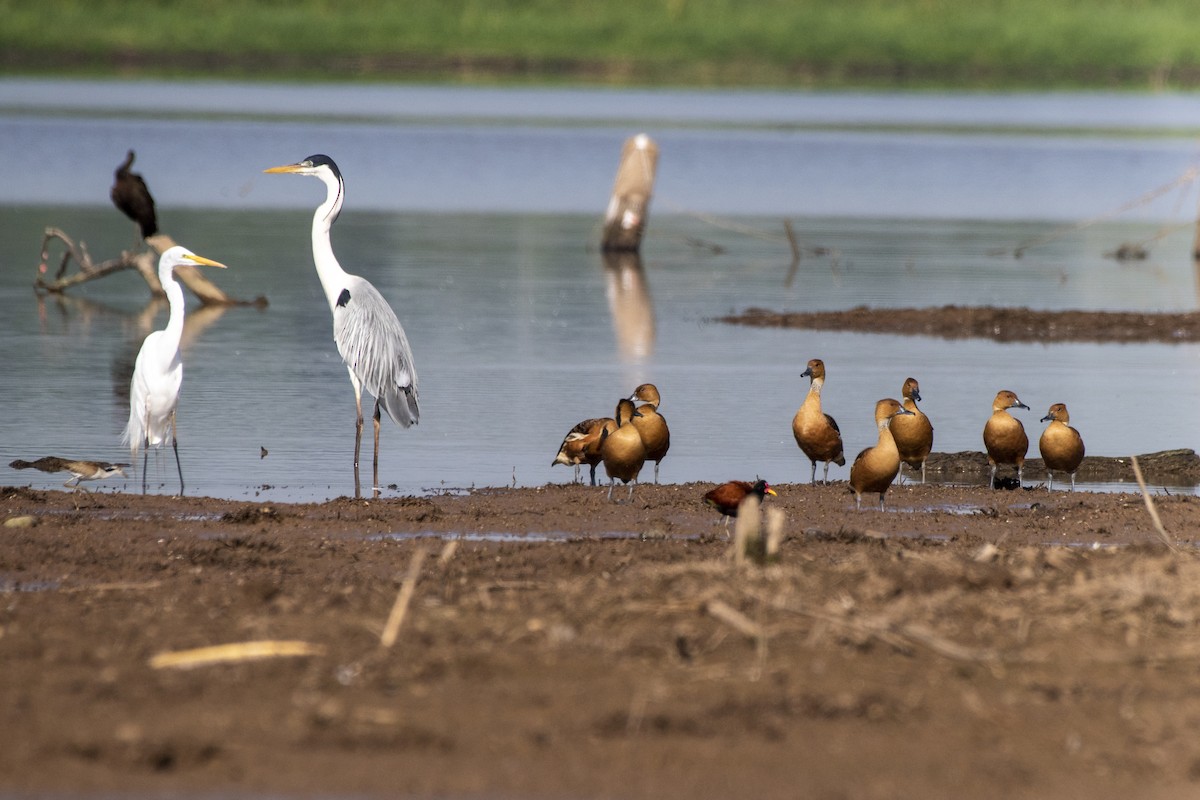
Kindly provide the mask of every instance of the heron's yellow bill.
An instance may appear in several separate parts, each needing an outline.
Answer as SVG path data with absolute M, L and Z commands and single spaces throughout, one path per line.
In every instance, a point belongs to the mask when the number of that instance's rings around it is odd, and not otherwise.
M 227 268 L 227 266 L 221 263 L 195 254 L 190 253 L 183 255 L 183 258 L 201 265 L 223 268 Z
M 299 171 L 302 165 L 298 164 L 289 164 L 280 166 L 272 167 L 264 170 L 264 173 L 291 173 Z

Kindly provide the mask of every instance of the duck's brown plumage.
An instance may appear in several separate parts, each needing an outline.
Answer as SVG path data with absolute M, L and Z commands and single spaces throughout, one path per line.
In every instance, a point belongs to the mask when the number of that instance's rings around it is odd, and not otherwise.
M 601 462 L 600 447 L 603 432 L 616 430 L 617 424 L 613 418 L 592 418 L 581 422 L 574 426 L 563 439 L 558 452 L 551 465 L 562 464 L 575 467 L 575 479 L 578 483 L 580 465 L 587 464 L 590 468 L 591 485 L 596 485 L 595 473 L 597 465 Z
M 1039 449 L 1048 473 L 1048 490 L 1052 488 L 1053 474 L 1055 470 L 1069 473 L 1073 492 L 1075 485 L 1075 474 L 1085 455 L 1085 447 L 1081 436 L 1077 430 L 1069 425 L 1069 414 L 1065 404 L 1058 403 L 1051 405 L 1048 412 L 1041 421 L 1050 423 L 1039 438 Z
M 610 500 L 617 479 L 629 485 L 629 497 L 632 497 L 633 489 L 646 458 L 646 450 L 640 434 L 632 422 L 639 413 L 631 400 L 622 397 L 617 406 L 615 415 L 618 427 L 613 431 L 602 434 L 602 440 L 600 448 L 601 458 L 610 481 L 608 496 Z
M 130 171 L 136 154 L 129 149 L 125 160 L 114 173 L 114 182 L 110 190 L 110 197 L 115 206 L 138 225 L 143 239 L 155 235 L 158 230 L 157 225 L 155 203 L 142 177 Z
M 729 481 L 708 491 L 704 496 L 704 502 L 720 512 L 727 525 L 728 517 L 736 517 L 741 503 L 748 495 L 756 495 L 760 501 L 768 494 L 775 495 L 776 493 L 765 480 L 760 479 L 753 483 L 745 481 Z
M 861 497 L 864 492 L 879 492 L 880 511 L 884 509 L 884 499 L 886 493 L 899 471 L 901 460 L 890 426 L 894 423 L 893 419 L 913 414 L 894 399 L 886 398 L 878 401 L 875 408 L 875 419 L 878 430 L 877 444 L 860 452 L 851 466 L 850 475 L 850 488 L 856 495 L 856 504 L 861 510 Z
M 825 365 L 821 359 L 811 359 L 801 377 L 810 377 L 811 383 L 807 396 L 792 420 L 792 429 L 797 444 L 812 463 L 811 481 L 815 483 L 816 462 L 824 461 L 824 481 L 828 483 L 828 471 L 830 461 L 844 467 L 845 461 L 840 430 L 835 420 L 822 410 L 820 395 L 825 379 Z
M 1009 408 L 1030 408 L 1019 400 L 1016 394 L 1008 390 L 1001 390 L 993 400 L 992 413 L 984 428 L 983 439 L 991 467 L 989 485 L 994 487 L 997 465 L 1015 465 L 1019 484 L 1022 478 L 1022 469 L 1029 443 L 1022 423 L 1008 412 Z
M 658 411 L 661 401 L 660 393 L 654 384 L 646 383 L 637 387 L 629 399 L 642 402 L 637 408 L 640 415 L 633 418 L 633 423 L 641 435 L 646 449 L 646 461 L 655 461 L 655 483 L 658 483 L 659 465 L 670 448 L 670 432 L 666 420 Z
M 891 422 L 890 429 L 899 452 L 901 461 L 913 469 L 921 470 L 922 482 L 925 483 L 925 463 L 933 445 L 933 427 L 929 419 L 916 405 L 921 399 L 919 383 L 915 378 L 908 377 L 902 387 L 903 407 L 912 414 L 896 416 Z

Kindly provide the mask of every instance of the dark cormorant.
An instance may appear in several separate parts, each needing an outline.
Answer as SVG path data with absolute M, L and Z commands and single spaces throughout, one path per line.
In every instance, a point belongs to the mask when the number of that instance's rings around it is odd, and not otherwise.
M 114 173 L 115 179 L 111 189 L 110 196 L 115 206 L 138 225 L 143 239 L 155 235 L 158 231 L 154 201 L 141 175 L 129 171 L 136 155 L 133 150 L 129 150 L 125 160 Z

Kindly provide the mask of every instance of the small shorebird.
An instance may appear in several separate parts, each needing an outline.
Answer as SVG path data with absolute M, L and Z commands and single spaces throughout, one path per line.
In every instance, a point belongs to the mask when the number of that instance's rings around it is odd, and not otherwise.
M 811 385 L 805 399 L 793 418 L 792 429 L 797 444 L 812 463 L 811 480 L 815 485 L 816 461 L 824 461 L 824 483 L 828 485 L 828 472 L 830 461 L 844 467 L 845 461 L 840 430 L 835 420 L 822 411 L 820 395 L 825 379 L 825 365 L 821 359 L 811 359 L 801 377 L 810 377 Z
M 735 480 L 724 483 L 706 492 L 703 499 L 705 503 L 719 511 L 722 515 L 722 520 L 727 527 L 730 518 L 737 517 L 739 508 L 742 502 L 747 496 L 755 495 L 761 503 L 767 493 L 775 497 L 776 493 L 765 480 L 759 479 L 753 483 Z
M 890 428 L 902 461 L 915 470 L 920 469 L 922 485 L 926 481 L 925 463 L 933 445 L 933 427 L 929 419 L 916 405 L 921 399 L 919 383 L 915 378 L 908 377 L 902 387 L 903 406 L 911 414 L 897 416 L 892 420 Z
M 618 428 L 610 433 L 606 430 L 602 435 L 600 449 L 601 457 L 610 481 L 608 498 L 610 501 L 617 478 L 630 485 L 628 499 L 632 498 L 633 489 L 646 458 L 646 449 L 641 437 L 632 421 L 640 414 L 632 401 L 623 397 L 617 405 L 615 416 Z
M 1077 430 L 1069 425 L 1069 414 L 1065 404 L 1058 403 L 1051 405 L 1048 412 L 1041 421 L 1050 423 L 1039 438 L 1039 449 L 1048 473 L 1048 490 L 1052 489 L 1053 471 L 1057 470 L 1069 473 L 1073 492 L 1075 487 L 1075 474 L 1085 454 L 1085 447 L 1081 436 Z
M 11 462 L 9 466 L 18 470 L 31 468 L 50 473 L 66 471 L 73 475 L 64 485 L 75 487 L 82 481 L 102 480 L 115 476 L 125 477 L 124 468 L 131 466 L 125 463 L 112 463 L 104 461 L 78 460 L 65 459 L 54 456 L 46 456 L 31 462 L 19 459 Z
M 860 452 L 851 466 L 850 475 L 850 488 L 856 495 L 856 505 L 861 511 L 861 497 L 863 492 L 879 492 L 879 510 L 885 509 L 885 495 L 900 469 L 901 457 L 890 428 L 894 418 L 914 414 L 894 399 L 886 398 L 876 402 L 874 415 L 878 430 L 877 444 Z
M 646 461 L 655 461 L 654 472 L 654 480 L 657 485 L 659 478 L 659 464 L 669 450 L 670 444 L 670 434 L 666 419 L 657 411 L 661 401 L 660 393 L 654 384 L 646 383 L 637 387 L 629 399 L 644 403 L 636 408 L 641 416 L 635 416 L 633 423 L 642 437 L 646 450 Z
M 1014 464 L 1017 471 L 1018 487 L 1022 479 L 1022 468 L 1028 448 L 1028 438 L 1021 422 L 1008 412 L 1009 408 L 1029 409 L 1011 390 L 1001 390 L 993 400 L 992 413 L 983 430 L 983 440 L 988 456 L 990 467 L 989 487 L 994 488 L 997 464 Z

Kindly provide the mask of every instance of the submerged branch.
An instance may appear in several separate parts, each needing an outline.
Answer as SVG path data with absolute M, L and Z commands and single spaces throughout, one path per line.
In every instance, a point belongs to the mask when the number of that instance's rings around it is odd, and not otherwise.
M 77 242 L 61 229 L 49 226 L 44 231 L 37 277 L 34 283 L 35 290 L 61 295 L 69 288 L 118 272 L 134 269 L 142 276 L 154 297 L 166 296 L 157 275 L 157 256 L 177 243 L 166 234 L 157 234 L 146 239 L 152 250 L 139 252 L 123 251 L 119 257 L 95 264 L 83 241 Z M 175 269 L 176 277 L 205 305 L 252 305 L 264 307 L 268 304 L 263 295 L 249 301 L 233 298 L 193 267 L 185 266 Z M 64 247 L 53 279 L 46 279 L 52 246 L 56 242 Z M 72 261 L 78 266 L 74 272 L 68 270 Z

